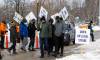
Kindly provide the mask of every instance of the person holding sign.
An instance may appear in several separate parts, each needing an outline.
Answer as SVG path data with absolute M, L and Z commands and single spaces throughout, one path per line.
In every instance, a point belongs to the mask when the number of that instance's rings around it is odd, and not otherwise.
M 34 48 L 35 35 L 36 28 L 35 23 L 35 19 L 31 20 L 28 26 L 28 36 L 30 37 L 30 41 L 28 49 L 30 51 L 35 51 Z
M 53 52 L 54 40 L 54 30 L 53 19 L 51 17 L 48 24 L 48 56 L 50 56 L 50 53 Z
M 46 41 L 47 43 L 46 39 L 48 38 L 48 23 L 47 25 L 46 20 L 44 16 L 43 15 L 41 19 L 40 19 L 42 22 L 40 26 L 40 50 L 41 54 L 40 58 L 44 58 L 44 50 L 47 49 Z
M 92 39 L 92 41 L 96 41 L 94 39 L 93 31 L 92 27 L 93 21 L 90 21 L 89 26 L 88 24 L 88 29 L 90 29 L 90 35 Z
M 64 34 L 64 27 L 62 22 L 63 21 L 59 19 L 61 19 L 58 15 L 56 18 L 57 22 L 55 24 L 55 33 L 54 31 L 55 37 L 55 55 L 53 56 L 57 57 L 57 55 L 59 52 L 59 51 L 61 47 L 61 52 L 60 56 L 63 56 L 64 43 L 62 42 L 64 42 L 63 38 Z

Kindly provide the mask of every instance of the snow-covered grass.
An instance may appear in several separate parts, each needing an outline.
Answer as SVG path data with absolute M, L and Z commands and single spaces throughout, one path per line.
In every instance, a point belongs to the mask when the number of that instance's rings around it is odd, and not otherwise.
M 55 59 L 58 60 L 100 60 L 100 39 L 99 39 L 97 40 L 95 41 L 97 42 L 90 42 L 90 44 L 86 45 L 81 45 L 73 50 L 72 49 L 73 52 L 77 51 L 81 53 L 77 53 L 75 55 L 74 53 L 71 55 L 60 58 Z M 81 49 L 83 48 L 84 53 L 82 53 L 81 52 L 82 50 Z M 79 49 L 80 50 L 75 50 L 75 49 Z

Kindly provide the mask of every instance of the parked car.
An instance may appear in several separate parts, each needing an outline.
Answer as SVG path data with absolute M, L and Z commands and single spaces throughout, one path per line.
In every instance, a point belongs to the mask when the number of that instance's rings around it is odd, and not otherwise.
M 74 45 L 75 43 L 75 28 L 72 24 L 68 22 L 69 23 L 65 23 L 64 27 L 65 25 L 64 29 L 65 27 L 64 39 L 64 44 L 66 45 L 70 45 L 71 41 Z

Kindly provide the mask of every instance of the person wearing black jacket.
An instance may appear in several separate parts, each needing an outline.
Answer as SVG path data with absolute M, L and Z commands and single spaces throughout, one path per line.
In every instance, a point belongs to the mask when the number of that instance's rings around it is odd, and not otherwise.
M 53 19 L 50 18 L 48 26 L 48 56 L 50 56 L 51 52 L 53 52 L 54 40 L 54 30 Z
M 90 29 L 90 35 L 92 39 L 92 41 L 96 41 L 94 39 L 93 29 L 92 28 L 93 21 L 90 21 L 89 26 L 88 24 L 88 29 Z
M 16 26 L 14 22 L 11 22 L 10 33 L 10 39 L 12 43 L 11 47 L 7 50 L 11 53 L 11 50 L 13 50 L 13 54 L 16 54 L 16 34 L 17 34 L 16 30 Z
M 35 24 L 35 20 L 33 19 L 34 20 L 30 21 L 28 28 L 28 36 L 30 37 L 30 41 L 28 49 L 30 51 L 35 51 L 34 48 L 35 35 L 36 28 Z

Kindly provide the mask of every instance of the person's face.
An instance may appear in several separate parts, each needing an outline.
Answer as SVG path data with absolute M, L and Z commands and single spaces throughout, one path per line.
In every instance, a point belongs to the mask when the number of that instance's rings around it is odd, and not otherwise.
M 11 22 L 11 25 L 14 26 L 16 24 L 13 22 Z
M 60 22 L 59 18 L 58 20 L 57 18 L 57 22 Z

